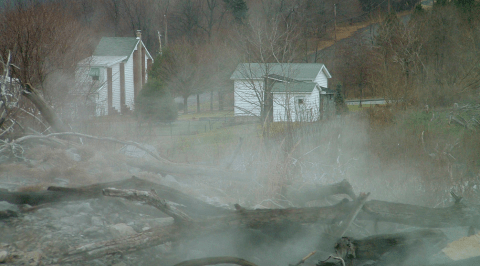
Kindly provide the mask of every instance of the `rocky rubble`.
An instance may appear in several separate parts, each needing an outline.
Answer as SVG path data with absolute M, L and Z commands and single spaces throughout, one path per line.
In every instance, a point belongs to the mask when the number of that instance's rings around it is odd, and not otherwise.
M 36 210 L 22 213 L 18 217 L 0 221 L 0 263 L 5 263 L 9 265 L 48 265 L 55 264 L 55 259 L 69 248 L 94 242 L 126 236 L 147 230 L 154 227 L 173 223 L 173 219 L 164 215 L 152 207 L 144 206 L 121 199 L 102 198 L 82 201 L 46 205 Z M 162 246 L 120 258 L 112 257 L 94 260 L 87 265 L 112 265 L 119 262 L 124 263 L 118 265 L 152 265 L 144 259 L 136 258 L 146 252 L 153 252 L 146 257 L 154 258 L 163 253 L 168 252 L 168 247 Z M 17 206 L 2 202 L 0 208 L 13 210 L 19 212 Z

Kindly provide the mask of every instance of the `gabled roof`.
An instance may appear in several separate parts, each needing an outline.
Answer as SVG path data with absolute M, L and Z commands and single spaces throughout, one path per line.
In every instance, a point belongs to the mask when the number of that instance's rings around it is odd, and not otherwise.
M 83 66 L 99 66 L 108 67 L 125 60 L 129 57 L 127 56 L 91 56 L 79 62 L 78 65 Z
M 93 56 L 125 56 L 129 57 L 135 48 L 139 40 L 134 37 L 102 37 L 93 54 Z
M 143 47 L 145 47 L 144 43 L 140 39 L 133 37 L 102 37 L 93 54 L 93 56 L 103 57 L 106 56 L 126 56 L 127 61 L 132 54 L 139 41 L 140 41 Z M 146 48 L 145 50 L 146 56 L 152 59 L 154 59 Z
M 323 70 L 328 78 L 332 78 L 331 77 L 324 64 L 316 63 L 240 63 L 229 79 L 260 79 L 268 75 L 276 75 L 296 79 L 296 80 L 313 81 L 317 76 L 319 72 Z
M 291 78 L 275 74 L 269 74 L 267 77 L 272 80 L 286 82 L 295 82 L 296 80 Z

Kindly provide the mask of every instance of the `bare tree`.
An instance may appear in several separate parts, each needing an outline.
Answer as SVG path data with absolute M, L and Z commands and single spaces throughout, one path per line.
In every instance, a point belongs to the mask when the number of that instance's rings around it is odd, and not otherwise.
M 298 33 L 293 25 L 287 24 L 283 27 L 284 20 L 277 16 L 277 20 L 265 24 L 262 20 L 252 20 L 247 24 L 247 28 L 239 34 L 238 39 L 241 40 L 239 49 L 245 56 L 244 61 L 256 64 L 245 64 L 245 68 L 240 70 L 241 74 L 245 77 L 245 86 L 250 92 L 248 96 L 236 94 L 235 97 L 248 97 L 242 100 L 244 100 L 250 103 L 253 108 L 252 110 L 242 110 L 246 112 L 258 117 L 263 125 L 267 126 L 265 129 L 268 131 L 268 124 L 273 120 L 273 96 L 271 92 L 272 88 L 268 78 L 271 73 L 270 67 L 270 63 L 291 63 L 296 57 L 298 50 Z M 291 69 L 283 69 L 285 76 L 292 76 Z M 257 80 L 260 76 L 264 80 L 260 82 Z M 285 68 L 289 68 L 284 64 Z M 236 107 L 242 108 L 240 105 Z
M 204 66 L 208 61 L 207 51 L 200 46 L 190 42 L 184 38 L 169 46 L 168 50 L 163 55 L 160 61 L 158 61 L 159 67 L 158 76 L 162 81 L 167 82 L 167 86 L 173 94 L 183 97 L 184 101 L 184 113 L 188 113 L 188 97 L 193 94 L 201 92 L 205 88 L 206 78 L 205 74 L 207 69 Z
M 5 57 L 11 50 L 11 61 L 19 67 L 13 71 L 12 76 L 20 79 L 22 83 L 30 83 L 41 89 L 49 101 L 59 96 L 53 88 L 45 88 L 48 78 L 61 72 L 61 74 L 73 73 L 77 62 L 90 53 L 92 47 L 89 42 L 88 33 L 75 19 L 68 11 L 62 10 L 58 4 L 52 3 L 46 3 L 30 4 L 21 2 L 7 6 L 4 10 L 1 21 L 4 26 L 0 30 L 0 53 Z

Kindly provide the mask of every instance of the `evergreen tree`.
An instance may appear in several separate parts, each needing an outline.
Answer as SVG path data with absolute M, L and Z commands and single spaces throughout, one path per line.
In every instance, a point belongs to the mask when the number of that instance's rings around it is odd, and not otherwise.
M 237 22 L 242 23 L 246 17 L 247 16 L 248 8 L 246 3 L 245 0 L 223 0 L 226 5 L 227 9 L 231 12 Z
M 345 101 L 342 90 L 342 88 L 341 84 L 338 84 L 335 93 L 334 100 L 336 109 L 336 113 L 337 115 L 346 113 L 348 112 L 348 108 Z
M 156 79 L 151 77 L 137 96 L 135 104 L 135 111 L 139 117 L 149 121 L 153 121 L 168 122 L 176 120 L 178 115 L 178 112 L 173 98 L 162 82 Z

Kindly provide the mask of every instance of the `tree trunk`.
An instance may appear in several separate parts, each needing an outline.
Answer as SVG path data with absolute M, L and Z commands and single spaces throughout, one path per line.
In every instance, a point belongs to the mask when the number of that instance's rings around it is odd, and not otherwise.
M 8 192 L 0 191 L 0 201 L 5 201 L 15 204 L 22 204 L 37 205 L 46 203 L 93 198 L 102 196 L 102 189 L 110 187 L 121 188 L 154 189 L 162 198 L 185 205 L 189 213 L 196 213 L 208 215 L 231 214 L 229 210 L 212 206 L 171 188 L 134 177 L 126 180 L 98 184 L 77 188 L 49 187 L 48 191 L 32 192 Z M 466 205 L 459 202 L 449 207 L 443 208 L 433 208 L 374 200 L 370 200 L 365 203 L 357 218 L 363 220 L 390 222 L 428 228 L 443 228 L 461 226 L 472 226 L 476 228 L 480 226 L 480 206 L 474 205 Z M 267 223 L 275 216 L 278 222 L 287 219 L 292 222 L 307 223 L 317 222 L 329 224 L 335 217 L 340 217 L 356 204 L 345 199 L 337 205 L 325 207 L 294 208 L 280 209 L 245 210 L 242 214 L 249 219 L 253 219 L 254 223 L 249 225 L 256 227 L 261 227 Z M 335 189 L 345 184 L 340 183 L 328 186 Z M 335 193 L 342 194 L 349 193 L 340 189 Z M 319 191 L 323 190 L 328 191 L 328 187 L 325 188 L 320 187 Z M 335 194 L 333 192 L 323 192 L 327 194 Z
M 188 114 L 188 96 L 184 97 L 186 96 L 182 97 L 184 98 L 184 114 Z
M 71 131 L 59 118 L 54 111 L 37 91 L 28 83 L 27 83 L 23 92 L 22 90 L 22 95 L 28 99 L 35 105 L 49 125 L 53 128 L 54 131 L 59 132 L 67 132 Z
M 259 229 L 268 226 L 277 225 L 280 231 L 283 225 L 294 223 L 329 223 L 333 220 L 355 209 L 358 204 L 355 202 L 351 203 L 343 203 L 333 206 L 328 207 L 304 208 L 247 210 L 237 205 L 237 211 L 205 219 L 199 219 L 187 224 L 177 223 L 167 226 L 148 230 L 144 232 L 113 240 L 89 244 L 73 248 L 66 253 L 61 260 L 62 263 L 77 262 L 89 260 L 116 253 L 125 254 L 142 249 L 148 248 L 168 242 L 176 242 L 184 240 L 191 240 L 203 236 L 224 231 L 235 227 L 240 228 L 246 228 Z
M 210 111 L 213 111 L 213 104 L 214 94 L 213 90 L 211 91 L 210 92 Z
M 221 91 L 219 91 L 218 94 L 219 107 L 219 111 L 223 111 L 224 109 L 224 93 Z
M 81 200 L 93 198 L 103 197 L 103 189 L 111 187 L 120 188 L 135 188 L 145 190 L 149 190 L 154 189 L 162 198 L 184 205 L 183 210 L 193 215 L 198 215 L 202 216 L 209 215 L 218 215 L 230 212 L 229 210 L 211 205 L 172 188 L 138 178 L 134 176 L 125 180 L 104 183 L 100 183 L 82 187 L 74 188 L 60 187 L 50 186 L 47 191 L 31 192 L 8 192 L 0 191 L 0 201 L 6 201 L 13 204 L 28 204 L 34 206 L 42 204 L 77 200 Z
M 200 94 L 197 93 L 196 97 L 197 105 L 197 113 L 200 113 Z
M 363 205 L 363 209 L 371 209 L 376 206 L 368 206 L 369 202 L 363 203 L 368 194 L 353 202 L 343 201 L 335 206 L 303 208 L 273 209 L 266 209 L 248 210 L 236 205 L 237 211 L 205 219 L 198 219 L 186 225 L 176 224 L 154 229 L 119 239 L 90 244 L 74 248 L 67 252 L 62 261 L 67 262 L 84 261 L 115 253 L 120 253 L 124 254 L 138 250 L 166 243 L 187 240 L 224 231 L 233 227 L 242 228 L 260 229 L 274 226 L 280 231 L 287 224 L 303 224 L 307 223 L 330 224 L 336 220 L 340 226 L 333 232 L 344 232 L 342 225 L 348 224 L 354 219 L 356 214 Z M 357 246 L 359 258 L 377 258 L 388 252 L 388 245 L 395 246 L 412 243 L 416 243 L 415 239 L 428 238 L 435 240 L 443 240 L 443 233 L 433 230 L 422 230 L 417 232 L 404 234 L 412 237 L 413 241 L 409 238 L 404 241 L 402 237 L 397 238 L 390 235 L 373 237 L 362 240 L 354 240 Z M 436 216 L 428 219 L 440 219 L 444 218 L 443 212 L 453 215 L 450 208 L 459 208 L 458 203 L 451 207 L 438 209 L 438 211 L 426 213 L 424 207 L 410 206 L 410 216 L 419 216 L 415 221 L 426 218 L 430 214 Z M 472 222 L 469 216 L 473 215 L 464 209 L 464 213 L 457 212 L 464 220 Z M 383 216 L 373 217 L 369 214 L 359 212 L 358 217 L 375 220 Z M 405 215 L 405 213 L 395 213 L 397 205 L 393 205 L 391 209 L 380 211 L 387 211 L 391 215 Z M 332 239 L 326 238 L 324 247 L 333 244 Z M 463 225 L 468 222 L 461 222 L 459 218 L 456 223 L 449 226 Z M 437 225 L 448 226 L 437 221 Z M 376 251 L 370 255 L 369 250 Z M 420 222 L 420 226 L 426 223 Z
M 356 261 L 380 261 L 381 265 L 394 265 L 398 266 L 423 265 L 428 265 L 428 256 L 439 252 L 447 243 L 447 236 L 440 230 L 423 229 L 410 232 L 392 234 L 376 235 L 357 240 L 344 237 L 337 241 L 334 246 L 335 254 L 346 262 L 347 265 L 352 265 Z M 328 263 L 328 260 L 318 264 L 322 266 L 333 265 L 340 265 L 342 264 Z

